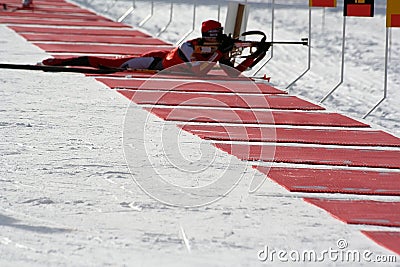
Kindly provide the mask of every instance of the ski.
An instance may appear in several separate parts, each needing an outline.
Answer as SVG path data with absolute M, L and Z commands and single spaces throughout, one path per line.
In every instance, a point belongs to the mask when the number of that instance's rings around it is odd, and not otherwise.
M 120 72 L 121 73 L 125 73 L 127 77 L 134 76 L 134 74 L 143 73 L 151 74 L 155 75 L 161 73 L 167 75 L 192 76 L 190 77 L 196 76 L 194 73 L 190 72 L 169 71 L 167 70 L 162 71 L 143 69 L 136 69 L 114 68 L 99 68 L 99 69 L 87 67 L 80 67 L 58 66 L 39 65 L 25 64 L 20 64 L 0 63 L 0 69 L 25 70 L 29 70 L 49 72 L 64 72 L 71 73 L 94 74 L 111 74 Z M 252 76 L 254 77 L 247 77 L 254 80 L 264 80 L 268 81 L 271 79 L 265 75 L 260 77 Z M 207 75 L 204 77 L 214 77 L 218 78 L 219 76 Z
M 0 63 L 0 69 L 26 70 L 35 70 L 47 72 L 70 72 L 74 73 L 95 74 L 109 74 L 113 73 L 126 71 L 126 69 L 116 68 L 104 68 L 98 69 L 92 68 L 78 67 L 56 66 L 37 65 L 23 64 L 16 64 Z

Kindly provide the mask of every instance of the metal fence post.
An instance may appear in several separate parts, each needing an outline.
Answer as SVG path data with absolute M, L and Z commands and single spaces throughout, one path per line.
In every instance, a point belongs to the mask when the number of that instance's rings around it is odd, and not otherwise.
M 151 1 L 151 5 L 150 14 L 141 21 L 138 25 L 140 27 L 141 27 L 153 16 L 154 12 L 154 1 Z
M 271 24 L 271 42 L 273 42 L 274 38 L 274 17 L 275 11 L 274 13 L 275 7 L 275 0 L 272 0 L 272 4 L 271 19 L 272 19 Z M 270 56 L 267 61 L 252 74 L 252 76 L 254 76 L 258 74 L 266 65 L 273 57 L 273 51 L 274 47 L 272 45 L 271 48 Z
M 310 5 L 309 8 L 309 35 L 308 42 L 309 40 L 308 47 L 308 65 L 306 70 L 292 82 L 285 88 L 289 90 L 290 90 L 291 87 L 300 79 L 311 69 L 311 25 L 312 23 L 311 12 L 312 14 Z
M 196 10 L 197 6 L 195 2 L 193 8 L 192 26 L 191 30 L 190 30 L 186 33 L 185 33 L 183 37 L 176 42 L 175 46 L 177 46 L 181 44 L 195 29 L 195 24 Z
M 342 54 L 341 73 L 341 78 L 339 83 L 326 95 L 320 100 L 320 103 L 322 103 L 343 83 L 344 79 L 345 58 L 345 46 L 346 28 L 346 16 L 343 16 L 343 28 L 342 47 Z
M 117 19 L 117 22 L 121 22 L 125 20 L 128 16 L 132 14 L 136 7 L 135 4 L 135 0 L 132 0 L 132 5 L 122 16 Z
M 113 8 L 118 1 L 119 0 L 113 0 L 112 3 L 107 6 L 101 13 L 106 13 L 112 8 Z
M 166 31 L 167 27 L 168 28 L 172 21 L 173 17 L 173 2 L 171 2 L 170 7 L 170 16 L 169 20 L 165 26 L 156 34 L 156 37 L 159 37 L 162 33 Z
M 366 113 L 363 117 L 364 120 L 367 117 L 386 99 L 387 95 L 387 89 L 388 71 L 388 57 L 389 51 L 388 53 L 389 47 L 389 28 L 386 28 L 386 36 L 385 55 L 385 66 L 384 85 L 384 93 L 382 98 L 377 102 L 375 106 Z

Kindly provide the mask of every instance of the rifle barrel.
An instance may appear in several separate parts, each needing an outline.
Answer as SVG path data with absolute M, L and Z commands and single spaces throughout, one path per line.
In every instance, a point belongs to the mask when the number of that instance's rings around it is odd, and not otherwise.
M 300 41 L 281 41 L 265 42 L 272 45 L 277 44 L 299 44 L 303 45 L 308 46 L 308 40 L 304 40 Z M 234 43 L 250 46 L 255 46 L 261 42 L 253 41 L 244 41 L 238 40 Z
M 308 45 L 308 41 L 276 41 L 276 42 L 274 41 L 269 43 L 273 45 L 274 44 L 297 44 Z

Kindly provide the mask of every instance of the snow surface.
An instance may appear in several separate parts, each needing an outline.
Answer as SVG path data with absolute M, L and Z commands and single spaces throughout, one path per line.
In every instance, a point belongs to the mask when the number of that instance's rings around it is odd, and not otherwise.
M 290 193 L 267 179 L 256 194 L 247 193 L 252 176 L 263 177 L 249 166 L 191 135 L 179 132 L 173 123 L 165 123 L 137 107 L 133 106 L 123 97 L 90 78 L 79 74 L 2 70 L 0 77 L 1 90 L 0 125 L 0 191 L 0 266 L 264 266 L 257 258 L 257 253 L 267 245 L 272 250 L 322 250 L 336 247 L 337 239 L 345 239 L 352 250 L 370 250 L 376 254 L 392 254 L 360 233 L 359 229 L 376 230 L 388 229 L 384 227 L 347 225 L 302 200 L 304 196 L 390 200 L 399 198 L 370 196 Z M 196 208 L 178 208 L 164 205 L 145 194 L 133 180 L 124 157 L 123 136 L 126 114 L 130 114 L 129 121 L 138 127 L 134 140 L 144 142 L 143 128 L 156 129 L 158 125 L 164 129 L 164 137 L 180 141 L 180 153 L 170 154 L 171 159 L 178 161 L 186 157 L 188 162 L 199 168 L 207 167 L 207 175 L 199 178 L 185 172 L 169 177 L 161 158 L 157 166 L 169 178 L 179 182 L 185 178 L 194 182 L 205 183 L 221 173 L 227 165 L 229 173 L 244 174 L 239 185 L 223 199 L 210 205 Z M 372 19 L 348 18 L 348 46 L 345 83 L 325 102 L 329 110 L 336 109 L 359 119 L 379 98 L 383 87 L 384 19 L 381 11 Z M 325 28 L 320 27 L 322 11 L 316 9 L 313 13 L 313 63 L 311 71 L 292 88 L 292 93 L 317 101 L 339 81 L 340 63 L 341 11 L 326 11 Z M 367 119 L 399 136 L 400 108 L 398 102 L 400 57 L 398 29 L 393 29 L 392 48 L 389 76 L 389 99 Z M 274 58 L 265 69 L 278 87 L 283 88 L 305 69 L 307 52 L 304 47 L 277 47 L 274 51 Z M 295 6 L 286 5 L 289 1 L 277 1 L 275 39 L 297 39 L 307 35 L 307 1 L 291 1 Z M 0 63 L 34 63 L 50 56 L 0 24 Z M 161 37 L 173 43 L 190 29 L 190 6 L 183 1 L 175 4 L 175 17 L 170 27 Z M 248 29 L 270 29 L 270 4 L 253 4 Z M 167 8 L 169 4 L 158 3 L 157 15 L 145 24 L 144 30 L 154 34 L 158 32 L 168 20 Z M 130 169 L 135 177 L 146 177 L 152 170 L 146 150 L 137 149 L 136 169 Z M 217 16 L 215 1 L 199 2 L 198 21 Z M 135 15 L 126 21 L 135 25 L 147 15 L 149 2 L 137 2 Z M 115 18 L 131 5 L 131 1 L 113 6 L 106 15 Z M 298 265 L 354 266 L 354 263 L 326 261 L 322 263 L 301 263 Z M 91 1 L 90 7 L 101 13 L 111 1 Z M 158 147 L 150 145 L 148 153 L 157 159 Z M 203 155 L 215 155 L 216 161 L 210 163 L 208 157 Z M 274 261 L 271 265 L 292 265 Z M 221 19 L 226 10 L 222 6 Z M 86 1 L 78 1 L 83 5 L 87 5 Z M 192 37 L 199 35 L 196 29 Z M 364 262 L 356 265 L 369 265 Z

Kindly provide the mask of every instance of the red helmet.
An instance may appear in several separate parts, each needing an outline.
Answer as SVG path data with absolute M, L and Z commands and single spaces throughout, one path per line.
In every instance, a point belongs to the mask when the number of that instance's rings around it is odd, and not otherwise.
M 217 37 L 221 35 L 223 31 L 223 28 L 220 22 L 213 20 L 207 20 L 202 23 L 201 31 L 203 37 Z

